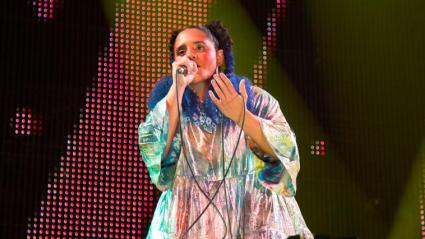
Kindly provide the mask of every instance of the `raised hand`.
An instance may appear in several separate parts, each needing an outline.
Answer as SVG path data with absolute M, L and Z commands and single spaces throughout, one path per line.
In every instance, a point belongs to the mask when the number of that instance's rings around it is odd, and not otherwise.
M 176 60 L 172 63 L 172 70 L 173 82 L 174 84 L 176 80 L 179 89 L 183 89 L 193 81 L 195 77 L 195 75 L 198 69 L 196 63 L 188 58 L 187 55 Z M 184 65 L 188 71 L 189 72 L 185 75 L 181 74 L 176 74 L 177 68 Z
M 211 82 L 214 89 L 217 94 L 218 98 L 214 95 L 212 91 L 209 91 L 209 94 L 212 100 L 223 114 L 235 122 L 239 125 L 241 125 L 244 108 L 246 108 L 247 96 L 245 85 L 245 80 L 242 80 L 239 85 L 241 95 L 236 91 L 231 82 L 223 72 L 219 74 L 214 74 L 213 79 Z

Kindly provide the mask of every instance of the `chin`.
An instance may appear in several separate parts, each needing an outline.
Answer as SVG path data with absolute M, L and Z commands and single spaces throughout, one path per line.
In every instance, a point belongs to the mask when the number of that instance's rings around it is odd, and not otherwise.
M 209 81 L 212 79 L 212 73 L 211 75 L 207 76 L 209 75 L 202 75 L 196 76 L 194 80 L 193 79 L 192 83 L 198 83 L 202 82 Z

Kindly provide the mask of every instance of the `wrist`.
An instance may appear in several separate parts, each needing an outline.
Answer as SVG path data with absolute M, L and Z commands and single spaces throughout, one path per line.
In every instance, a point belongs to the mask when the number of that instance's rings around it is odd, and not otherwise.
M 183 94 L 187 86 L 188 85 L 185 85 L 180 82 L 179 83 L 178 85 L 175 81 L 174 81 L 170 89 L 170 91 L 173 91 L 173 94 L 176 94 L 176 87 L 177 89 L 178 95 L 181 97 Z
M 241 111 L 239 118 L 236 122 L 237 125 L 242 128 L 242 124 L 246 125 L 247 118 L 249 113 L 246 108 L 243 108 Z
M 173 109 L 179 102 L 179 107 L 181 110 L 182 100 L 185 88 L 183 87 L 178 87 L 181 88 L 176 91 L 176 87 L 175 83 L 173 83 L 166 96 L 166 103 L 168 108 L 172 107 Z M 177 93 L 178 95 L 178 103 L 177 100 Z

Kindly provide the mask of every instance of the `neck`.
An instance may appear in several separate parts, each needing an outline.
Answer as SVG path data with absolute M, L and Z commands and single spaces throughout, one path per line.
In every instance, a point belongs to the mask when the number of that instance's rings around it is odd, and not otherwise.
M 194 83 L 190 84 L 190 87 L 192 90 L 197 96 L 201 102 L 204 102 L 207 92 L 211 82 L 208 80 L 209 81 L 204 81 L 196 83 Z

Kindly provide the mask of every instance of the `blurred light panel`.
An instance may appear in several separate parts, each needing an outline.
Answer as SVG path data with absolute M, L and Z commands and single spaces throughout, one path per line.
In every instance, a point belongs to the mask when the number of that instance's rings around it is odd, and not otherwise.
M 322 156 L 324 157 L 326 153 L 325 152 L 325 141 L 323 140 L 315 140 L 310 147 L 310 153 L 311 155 Z
M 262 37 L 262 50 L 258 60 L 258 63 L 253 65 L 253 84 L 261 87 L 264 86 L 265 81 L 267 77 L 267 72 L 268 58 L 274 53 L 277 46 L 277 29 L 278 23 L 282 22 L 285 16 L 286 8 L 286 0 L 275 0 L 275 6 L 271 10 L 267 17 L 266 22 L 266 35 Z
M 114 21 L 107 46 L 98 54 L 98 74 L 96 80 L 86 94 L 86 102 L 80 113 L 79 122 L 74 125 L 73 133 L 67 136 L 66 149 L 55 171 L 51 173 L 48 184 L 48 188 L 34 217 L 29 219 L 26 239 L 45 238 L 138 238 L 145 235 L 155 207 L 155 191 L 139 153 L 138 147 L 137 128 L 147 114 L 147 101 L 150 92 L 156 81 L 170 72 L 168 41 L 171 32 L 184 26 L 203 24 L 207 23 L 208 9 L 215 2 L 211 0 L 177 1 L 142 1 L 130 0 L 116 3 Z M 278 0 L 267 19 L 267 35 L 263 37 L 263 44 L 258 64 L 254 66 L 254 74 L 253 83 L 262 87 L 267 75 L 267 59 L 276 47 L 276 24 L 284 17 L 285 2 Z M 42 18 L 52 18 L 56 1 L 50 1 L 48 5 L 44 0 L 33 1 L 33 6 L 43 6 L 36 9 Z
M 79 121 L 74 127 L 73 133 L 68 136 L 66 143 L 66 149 L 56 169 L 49 177 L 48 188 L 34 217 L 29 219 L 26 238 L 139 238 L 145 234 L 154 210 L 155 194 L 146 169 L 139 154 L 137 142 L 137 128 L 148 112 L 146 105 L 150 90 L 159 78 L 169 74 L 170 70 L 168 47 L 168 41 L 171 31 L 187 25 L 206 24 L 208 8 L 213 2 L 208 0 L 188 1 L 140 1 L 131 0 L 116 2 L 114 24 L 111 30 L 108 44 L 98 56 L 98 74 L 92 88 L 87 91 L 85 105 L 81 110 Z M 44 5 L 44 1 L 35 1 L 35 5 L 43 3 L 44 8 L 36 9 L 45 17 L 44 12 L 51 13 L 54 6 Z
M 10 118 L 10 126 L 15 134 L 18 135 L 41 135 L 42 129 L 43 129 L 41 116 L 33 113 L 31 108 L 25 107 L 17 107 L 16 110 L 15 116 Z
M 55 11 L 59 6 L 63 8 L 64 2 L 65 1 L 61 0 L 32 0 L 32 2 L 33 10 L 39 20 L 45 21 L 48 20 L 53 20 Z

